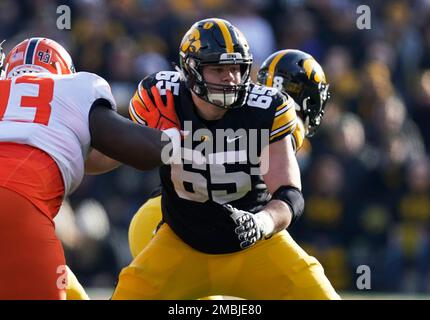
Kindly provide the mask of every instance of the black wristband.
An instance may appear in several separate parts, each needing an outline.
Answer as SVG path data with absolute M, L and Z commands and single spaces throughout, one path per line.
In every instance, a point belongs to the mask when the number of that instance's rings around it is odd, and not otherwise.
M 290 207 L 292 214 L 292 218 L 290 226 L 294 224 L 297 219 L 301 217 L 304 211 L 304 199 L 302 193 L 298 188 L 291 186 L 281 186 L 272 194 L 272 199 L 280 200 L 284 202 Z

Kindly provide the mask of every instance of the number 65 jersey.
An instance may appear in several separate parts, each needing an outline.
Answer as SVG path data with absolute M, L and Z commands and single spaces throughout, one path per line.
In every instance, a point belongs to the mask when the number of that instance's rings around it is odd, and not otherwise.
M 72 192 L 81 182 L 84 172 L 84 163 L 90 147 L 90 141 L 89 122 L 88 118 L 91 107 L 97 100 L 102 99 L 113 108 L 117 108 L 111 92 L 109 84 L 102 78 L 94 74 L 85 72 L 81 72 L 68 75 L 57 75 L 49 73 L 28 74 L 0 81 L 0 142 L 12 142 L 29 145 L 45 151 L 55 160 L 62 174 L 66 194 Z
M 294 101 L 273 88 L 251 84 L 247 94 L 247 103 L 242 107 L 228 110 L 222 119 L 215 121 L 207 121 L 197 115 L 190 91 L 180 77 L 178 72 L 165 71 L 146 77 L 139 85 L 138 93 L 134 95 L 130 104 L 130 113 L 133 120 L 142 124 L 146 122 L 139 109 L 145 107 L 139 91 L 144 90 L 152 97 L 150 88 L 156 86 L 164 99 L 167 89 L 171 90 L 174 96 L 175 109 L 181 124 L 182 129 L 190 132 L 182 142 L 182 162 L 160 167 L 160 174 L 162 189 L 162 205 L 163 219 L 182 240 L 197 250 L 208 253 L 226 253 L 240 250 L 240 246 L 234 231 L 235 227 L 234 222 L 222 205 L 228 203 L 241 210 L 257 211 L 271 199 L 261 174 L 264 169 L 260 167 L 260 155 L 264 146 L 279 140 L 293 132 L 297 122 Z

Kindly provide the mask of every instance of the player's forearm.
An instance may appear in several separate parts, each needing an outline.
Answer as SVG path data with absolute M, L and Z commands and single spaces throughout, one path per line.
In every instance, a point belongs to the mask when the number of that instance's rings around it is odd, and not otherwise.
M 105 155 L 95 149 L 92 149 L 85 163 L 85 174 L 90 175 L 94 175 L 106 173 L 120 166 L 121 164 L 120 162 Z
M 303 213 L 304 201 L 301 191 L 301 180 L 299 168 L 290 137 L 281 140 L 271 144 L 269 150 L 269 159 L 262 157 L 262 161 L 269 161 L 267 166 L 268 170 L 264 176 L 264 180 L 270 193 L 272 194 L 272 200 L 266 206 L 264 210 L 272 218 L 274 225 L 274 233 L 282 230 L 288 227 Z
M 145 127 L 134 123 L 128 120 L 103 106 L 93 108 L 90 117 L 90 121 L 91 143 L 93 147 L 108 156 L 116 160 L 141 170 L 150 170 L 162 164 L 161 155 L 162 150 L 170 141 L 162 141 L 162 133 L 161 131 Z
M 273 199 L 266 205 L 262 211 L 266 214 L 270 216 L 273 221 L 274 225 L 274 229 L 272 233 L 273 234 L 277 233 L 287 228 L 290 224 L 292 219 L 292 215 L 291 210 L 288 205 L 284 202 L 276 199 Z

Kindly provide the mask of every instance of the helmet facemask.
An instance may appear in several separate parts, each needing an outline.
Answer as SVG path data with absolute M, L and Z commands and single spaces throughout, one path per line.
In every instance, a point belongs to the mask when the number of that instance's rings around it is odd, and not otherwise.
M 215 106 L 225 109 L 230 109 L 243 106 L 247 96 L 250 82 L 250 74 L 252 59 L 242 59 L 241 53 L 231 53 L 229 54 L 222 54 L 218 61 L 208 62 L 202 63 L 197 59 L 189 57 L 185 62 L 182 69 L 186 75 L 187 83 L 189 87 L 197 96 Z M 241 80 L 239 84 L 233 85 L 226 85 L 207 82 L 204 78 L 203 73 L 203 67 L 211 65 L 221 66 L 230 65 L 239 65 Z
M 329 85 L 324 83 L 320 82 L 317 87 L 313 86 L 304 92 L 303 96 L 296 101 L 301 101 L 301 105 L 298 105 L 298 113 L 302 115 L 304 121 L 304 125 L 306 132 L 306 136 L 311 137 L 314 135 L 320 125 L 325 112 L 324 108 L 326 103 L 330 97 L 329 89 Z

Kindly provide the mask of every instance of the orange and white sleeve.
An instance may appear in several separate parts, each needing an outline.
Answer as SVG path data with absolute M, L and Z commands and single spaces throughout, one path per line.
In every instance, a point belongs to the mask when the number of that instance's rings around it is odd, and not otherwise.
M 143 101 L 141 94 L 141 90 L 147 90 L 142 86 L 142 82 L 140 82 L 138 86 L 138 88 L 131 99 L 129 105 L 129 114 L 133 122 L 144 125 L 148 125 L 143 115 L 145 113 L 142 111 L 146 110 L 146 107 Z

